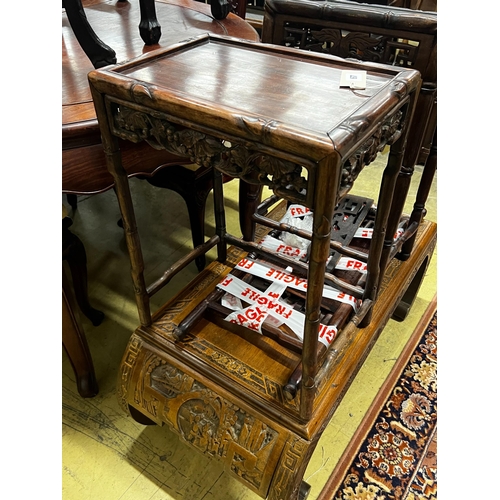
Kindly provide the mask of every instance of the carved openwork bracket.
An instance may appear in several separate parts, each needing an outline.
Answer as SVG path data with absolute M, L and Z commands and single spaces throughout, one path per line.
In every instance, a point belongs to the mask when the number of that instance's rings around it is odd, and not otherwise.
M 157 149 L 164 149 L 176 155 L 187 157 L 194 163 L 206 167 L 212 166 L 231 177 L 239 178 L 251 184 L 266 185 L 278 195 L 298 203 L 305 203 L 304 191 L 307 187 L 307 179 L 303 176 L 303 166 L 261 152 L 246 144 L 235 144 L 194 130 L 183 128 L 169 121 L 159 113 L 148 113 L 113 103 L 111 109 L 113 120 L 113 133 L 123 139 L 135 142 L 145 141 Z

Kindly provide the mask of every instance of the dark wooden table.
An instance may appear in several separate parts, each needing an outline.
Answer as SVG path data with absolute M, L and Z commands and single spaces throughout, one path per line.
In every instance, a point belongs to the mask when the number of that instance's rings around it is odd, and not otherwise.
M 105 191 L 114 186 L 114 180 L 107 170 L 98 124 L 86 75 L 94 68 L 78 43 L 63 8 L 62 18 L 62 192 L 69 194 L 93 194 Z M 83 0 L 87 19 L 100 39 L 115 50 L 118 62 L 123 61 L 206 32 L 237 37 L 257 41 L 259 35 L 248 23 L 233 13 L 223 20 L 216 20 L 210 15 L 210 5 L 188 0 L 158 0 L 156 4 L 157 16 L 162 28 L 162 36 L 158 45 L 146 46 L 140 36 L 138 25 L 140 20 L 139 3 L 98 0 Z M 75 371 L 78 386 L 81 396 L 88 397 L 95 395 L 98 389 L 90 352 L 73 306 L 75 297 L 66 280 L 63 290 L 63 311 L 67 311 L 63 325 L 63 341 Z M 153 175 L 160 167 L 191 163 L 189 159 L 153 149 L 145 143 L 135 145 L 123 140 L 121 144 L 125 168 L 128 175 Z M 80 272 L 74 275 L 82 279 L 74 281 L 78 297 L 86 294 L 86 277 Z M 85 255 L 80 252 L 82 259 L 79 264 L 72 261 L 75 267 L 85 268 Z M 82 311 L 88 309 L 88 302 L 84 296 L 85 308 L 79 300 Z M 193 178 L 207 175 L 193 173 Z

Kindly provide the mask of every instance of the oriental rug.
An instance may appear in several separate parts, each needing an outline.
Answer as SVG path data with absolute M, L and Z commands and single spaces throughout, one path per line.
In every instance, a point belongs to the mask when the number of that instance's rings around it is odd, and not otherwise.
M 317 499 L 323 500 L 437 500 L 437 302 L 435 297 L 427 309 L 359 427 Z

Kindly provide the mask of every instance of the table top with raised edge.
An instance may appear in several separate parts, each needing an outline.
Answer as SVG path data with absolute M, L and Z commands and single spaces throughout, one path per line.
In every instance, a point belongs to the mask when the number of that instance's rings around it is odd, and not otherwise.
M 100 85 L 105 81 L 105 93 L 112 92 L 117 97 L 132 98 L 152 109 L 167 112 L 171 116 L 183 117 L 207 127 L 219 128 L 221 132 L 252 140 L 297 154 L 305 144 L 316 146 L 310 149 L 310 157 L 316 160 L 331 152 L 332 148 L 345 152 L 375 127 L 413 91 L 417 89 L 420 80 L 418 72 L 391 66 L 347 60 L 336 57 L 277 46 L 249 42 L 211 34 L 207 34 L 122 64 L 101 69 L 88 75 L 94 84 Z M 367 85 L 364 91 L 338 87 L 342 70 L 367 70 Z

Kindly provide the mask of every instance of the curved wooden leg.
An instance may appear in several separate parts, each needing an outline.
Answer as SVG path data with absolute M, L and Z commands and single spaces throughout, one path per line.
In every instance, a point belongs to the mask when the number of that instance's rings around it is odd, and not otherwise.
M 193 246 L 196 247 L 204 242 L 205 236 L 205 210 L 207 198 L 213 186 L 213 178 L 211 169 L 193 171 L 180 165 L 174 165 L 161 170 L 151 178 L 147 178 L 148 182 L 155 186 L 170 189 L 178 193 L 185 201 L 188 211 L 192 235 Z M 195 262 L 199 271 L 203 270 L 206 264 L 205 254 L 195 259 Z
M 80 239 L 68 230 L 72 223 L 71 219 L 65 218 L 63 221 L 63 233 L 62 237 L 63 243 L 63 247 L 62 258 L 68 262 L 72 276 L 76 300 L 81 310 L 91 321 L 94 326 L 98 326 L 104 318 L 104 314 L 91 306 L 88 298 L 87 283 L 87 275 L 86 254 L 84 246 Z
M 74 313 L 69 295 L 68 285 L 63 271 L 62 306 L 62 342 L 74 371 L 76 379 L 78 392 L 82 397 L 87 398 L 94 397 L 99 391 L 94 369 L 93 362 L 85 335 Z
M 73 31 L 81 47 L 96 69 L 111 64 L 115 64 L 117 61 L 115 51 L 101 40 L 96 34 L 90 25 L 87 19 L 82 5 L 81 0 L 63 0 L 63 5 L 66 11 L 67 17 Z
M 76 210 L 77 208 L 77 195 L 73 194 L 67 194 L 66 197 L 69 204 L 73 210 Z

